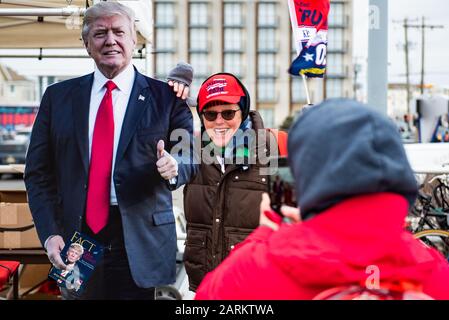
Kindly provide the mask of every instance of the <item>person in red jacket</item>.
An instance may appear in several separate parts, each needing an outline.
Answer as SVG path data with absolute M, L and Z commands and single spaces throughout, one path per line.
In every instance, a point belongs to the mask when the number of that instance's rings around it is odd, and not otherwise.
M 417 187 L 414 176 L 395 126 L 385 117 L 354 101 L 339 99 L 327 101 L 303 113 L 290 130 L 288 144 L 289 161 L 295 180 L 297 198 L 301 213 L 296 215 L 296 224 L 276 224 L 264 214 L 269 207 L 269 199 L 267 195 L 261 205 L 261 225 L 243 242 L 237 246 L 223 263 L 207 275 L 197 290 L 196 299 L 253 299 L 257 300 L 280 299 L 312 299 L 322 292 L 335 287 L 351 285 L 411 289 L 426 294 L 435 299 L 449 299 L 449 265 L 439 252 L 424 245 L 404 229 L 404 219 L 417 194 Z

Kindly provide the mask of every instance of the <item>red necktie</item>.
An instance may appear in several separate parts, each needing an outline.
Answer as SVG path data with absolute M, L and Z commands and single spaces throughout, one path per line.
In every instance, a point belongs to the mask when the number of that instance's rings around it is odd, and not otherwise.
M 117 88 L 114 82 L 108 81 L 105 85 L 107 90 L 100 104 L 96 118 L 93 135 L 89 173 L 86 214 L 86 221 L 91 230 L 96 234 L 107 225 L 109 216 L 110 190 L 113 154 L 114 132 L 114 124 L 112 98 L 112 90 Z

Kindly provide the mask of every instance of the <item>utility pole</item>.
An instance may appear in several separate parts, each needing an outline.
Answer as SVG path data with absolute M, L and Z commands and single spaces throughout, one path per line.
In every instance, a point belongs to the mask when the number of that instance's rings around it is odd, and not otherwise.
M 425 33 L 426 29 L 431 29 L 429 30 L 438 29 L 436 28 L 441 29 L 445 27 L 441 25 L 426 25 L 425 22 L 425 17 L 422 17 L 422 24 L 420 25 L 415 25 L 409 26 L 413 28 L 421 29 L 422 35 L 422 45 L 421 49 L 422 53 L 421 77 L 421 87 L 420 85 L 422 95 L 424 92 L 424 88 L 425 68 Z
M 408 31 L 409 28 L 420 29 L 422 33 L 421 36 L 421 72 L 420 91 L 421 95 L 424 94 L 424 90 L 425 84 L 424 82 L 425 78 L 425 32 L 427 28 L 432 30 L 438 28 L 444 28 L 444 26 L 438 25 L 426 25 L 425 21 L 425 17 L 422 17 L 422 24 L 410 24 L 408 18 L 404 18 L 403 24 L 405 39 L 404 49 L 405 51 L 406 76 L 407 103 L 407 108 L 409 111 L 410 100 L 411 102 L 410 77 L 409 50 Z
M 404 45 L 405 53 L 406 73 L 406 93 L 407 105 L 406 103 L 407 109 L 407 113 L 410 113 L 410 103 L 411 99 L 410 86 L 410 80 L 409 59 L 409 49 L 408 34 L 408 30 L 409 26 L 407 17 L 406 19 L 405 17 L 403 26 L 405 31 L 405 47 Z
M 425 66 L 425 18 L 423 15 L 422 20 L 422 26 L 421 24 L 422 32 L 422 38 L 421 53 L 422 57 L 421 66 L 421 87 L 420 85 L 421 91 L 421 95 L 425 94 L 424 93 L 424 86 Z

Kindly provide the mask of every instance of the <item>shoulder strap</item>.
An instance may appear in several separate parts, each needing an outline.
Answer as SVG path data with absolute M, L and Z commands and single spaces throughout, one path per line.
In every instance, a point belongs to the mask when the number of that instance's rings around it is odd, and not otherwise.
M 288 136 L 287 132 L 280 130 L 269 128 L 266 129 L 270 132 L 271 132 L 276 139 L 277 141 L 279 151 L 279 155 L 283 157 L 289 156 L 288 155 L 287 146 L 287 142 Z

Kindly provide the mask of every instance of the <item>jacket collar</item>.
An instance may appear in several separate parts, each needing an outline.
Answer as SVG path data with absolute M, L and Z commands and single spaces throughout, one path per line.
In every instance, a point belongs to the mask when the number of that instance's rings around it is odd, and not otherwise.
M 106 83 L 110 80 L 114 82 L 118 89 L 126 94 L 128 94 L 131 92 L 135 78 L 135 74 L 136 70 L 132 64 L 130 64 L 113 79 L 109 79 L 104 76 L 98 68 L 94 71 L 94 78 L 92 88 L 93 92 L 98 92 L 103 89 Z
M 93 72 L 81 78 L 78 85 L 72 92 L 72 112 L 75 124 L 76 138 L 80 152 L 84 169 L 86 173 L 88 172 L 89 162 L 89 152 L 88 127 L 91 90 L 93 82 Z
M 149 84 L 144 76 L 135 69 L 135 79 L 124 120 L 116 155 L 115 168 L 117 166 L 123 156 L 130 141 L 136 130 L 137 125 L 146 109 L 153 101 L 149 90 L 147 90 Z
M 147 89 L 149 85 L 145 77 L 134 68 L 135 73 L 135 77 L 123 124 L 116 156 L 116 166 L 122 157 L 137 127 L 137 123 L 148 106 L 152 101 L 150 93 Z M 80 152 L 84 169 L 87 174 L 89 166 L 89 155 L 88 130 L 89 112 L 91 91 L 93 83 L 93 73 L 90 74 L 80 78 L 79 85 L 75 87 L 72 93 L 72 112 L 75 124 L 77 142 Z
M 248 156 L 257 156 L 261 150 L 266 148 L 266 144 L 260 145 L 258 143 L 254 143 L 249 147 L 252 149 L 247 149 L 245 152 L 241 147 L 236 156 L 240 157 L 239 164 L 227 164 L 226 167 L 225 175 L 236 170 L 240 169 L 245 171 L 251 164 L 248 164 Z M 258 137 L 259 131 L 264 129 L 263 121 L 260 115 L 257 111 L 250 111 L 247 120 L 250 124 L 250 129 L 255 130 L 256 134 L 254 138 L 256 142 L 258 142 L 259 136 Z M 217 170 L 221 171 L 219 161 L 214 157 L 214 164 Z M 207 146 L 206 152 L 210 152 L 210 146 Z M 235 161 L 235 154 L 232 160 Z M 266 130 L 267 136 L 269 134 Z M 227 161 L 231 161 L 228 158 Z M 201 129 L 204 130 L 204 128 Z

